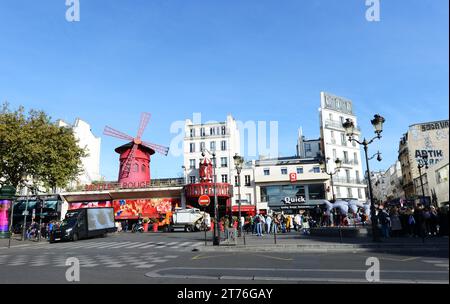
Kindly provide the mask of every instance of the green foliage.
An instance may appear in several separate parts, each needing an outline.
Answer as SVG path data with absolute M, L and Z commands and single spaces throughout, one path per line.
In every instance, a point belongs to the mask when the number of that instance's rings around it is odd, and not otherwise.
M 35 184 L 39 184 L 48 189 L 53 189 L 57 187 L 64 187 L 78 176 L 81 171 L 81 158 L 87 155 L 85 151 L 77 146 L 77 141 L 71 129 L 55 125 L 47 114 L 42 111 L 31 110 L 26 116 L 22 107 L 14 111 L 9 110 L 9 105 L 5 102 L 0 112 L 0 178 L 17 188 L 25 186 L 25 182 L 31 178 Z

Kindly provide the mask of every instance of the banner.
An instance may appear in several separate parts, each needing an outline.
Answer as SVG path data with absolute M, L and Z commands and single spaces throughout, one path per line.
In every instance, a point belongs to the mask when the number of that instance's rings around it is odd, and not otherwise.
M 173 210 L 176 205 L 181 205 L 180 199 L 174 198 L 153 198 L 149 199 L 133 199 L 115 200 L 113 201 L 114 213 L 116 219 L 136 219 L 140 216 L 142 217 L 157 218 L 161 215 Z
M 11 203 L 11 201 L 7 200 L 0 200 L 0 235 L 3 234 L 8 233 L 9 231 L 8 208 L 9 210 Z
M 112 207 L 112 205 L 111 201 L 101 201 L 99 202 L 87 202 L 69 203 L 68 206 L 68 210 L 74 210 L 84 208 L 104 207 Z

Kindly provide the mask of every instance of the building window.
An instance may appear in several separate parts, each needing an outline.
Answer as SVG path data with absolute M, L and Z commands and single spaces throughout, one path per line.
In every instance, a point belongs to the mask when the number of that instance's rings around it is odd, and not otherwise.
M 340 116 L 340 121 L 341 125 L 345 122 L 344 119 L 344 117 L 342 116 Z
M 347 143 L 345 133 L 340 133 L 341 139 L 341 143 L 343 146 L 347 146 Z
M 190 159 L 190 169 L 195 169 L 196 165 L 196 160 L 194 159 Z
M 226 126 L 222 126 L 221 129 L 221 135 L 226 135 Z
M 347 196 L 348 198 L 352 198 L 353 197 L 352 194 L 352 188 L 347 188 L 347 193 L 348 195 Z
M 191 184 L 195 184 L 196 180 L 196 178 L 197 177 L 193 176 L 188 177 L 190 178 L 190 182 Z
M 191 153 L 195 152 L 195 143 L 190 143 L 190 151 Z
M 216 128 L 212 127 L 210 129 L 210 135 L 215 135 L 216 134 L 215 129 Z
M 297 174 L 303 174 L 303 167 L 297 167 Z
M 251 184 L 251 176 L 249 175 L 245 175 L 245 186 L 250 186 Z
M 265 176 L 269 176 L 270 174 L 270 169 L 264 169 L 264 174 Z
M 360 188 L 356 189 L 358 190 L 358 198 L 360 199 L 364 198 L 362 196 L 362 192 Z
M 222 183 L 228 183 L 228 175 L 224 174 L 225 175 L 221 175 L 222 181 Z
M 348 152 L 346 151 L 342 152 L 344 153 L 344 160 L 343 160 L 345 164 L 348 164 L 349 162 L 348 156 Z
M 358 157 L 356 152 L 354 152 L 354 164 L 357 165 L 359 164 Z
M 281 168 L 281 174 L 283 175 L 287 175 L 288 170 L 286 169 L 288 168 Z
M 356 181 L 358 183 L 360 183 L 360 175 L 358 170 L 355 171 Z
M 221 157 L 221 167 L 227 167 L 227 158 L 225 157 Z
M 204 137 L 205 135 L 206 137 L 205 128 L 201 128 L 200 131 L 200 136 Z
M 350 170 L 346 169 L 348 170 L 345 170 L 346 174 L 346 179 L 347 183 L 350 183 Z
M 334 149 L 332 150 L 333 156 L 333 160 L 336 160 L 337 158 L 337 153 L 336 149 Z
M 206 151 L 205 150 L 205 142 L 200 142 L 200 152 Z
M 313 168 L 313 172 L 316 173 L 320 173 L 320 167 L 316 167 L 318 166 L 314 167 Z
M 312 151 L 311 148 L 311 144 L 307 143 L 306 145 L 305 143 L 305 152 L 311 152 Z
M 333 121 L 333 116 L 330 112 L 329 114 L 329 120 L 332 121 Z
M 248 204 L 251 204 L 251 194 L 246 194 L 246 196 Z
M 340 187 L 336 187 L 336 194 L 339 199 L 341 196 L 341 194 Z
M 310 184 L 312 185 L 308 185 L 309 195 L 309 199 L 314 200 L 325 199 L 325 189 L 324 184 Z
M 190 135 L 191 139 L 193 137 L 195 137 L 195 129 L 191 128 L 193 129 L 190 129 Z
M 222 151 L 226 151 L 227 147 L 226 146 L 226 141 L 221 141 L 221 149 Z

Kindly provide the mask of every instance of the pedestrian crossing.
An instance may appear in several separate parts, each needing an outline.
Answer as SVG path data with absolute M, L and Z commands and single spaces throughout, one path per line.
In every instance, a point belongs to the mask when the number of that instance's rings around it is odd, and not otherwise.
M 40 249 L 45 250 L 57 250 L 88 249 L 103 249 L 107 250 L 124 249 L 130 249 L 143 250 L 151 248 L 156 249 L 189 249 L 204 245 L 204 242 L 194 242 L 190 241 L 186 242 L 142 242 L 120 241 L 111 242 L 88 240 L 90 241 L 67 242 L 51 244 L 47 242 L 43 242 L 36 244 L 34 243 L 18 245 L 17 247 L 13 246 L 11 248 L 26 250 L 36 250 Z
M 149 269 L 159 264 L 168 262 L 179 257 L 175 255 L 159 255 L 154 252 L 137 255 L 123 255 L 115 256 L 103 255 L 91 256 L 83 254 L 84 255 L 61 255 L 57 253 L 46 254 L 38 256 L 32 255 L 0 255 L 0 267 L 15 267 L 19 266 L 32 267 L 67 267 L 66 262 L 69 257 L 76 257 L 79 261 L 81 268 L 91 268 L 95 267 L 114 268 L 122 268 L 124 267 L 140 269 Z

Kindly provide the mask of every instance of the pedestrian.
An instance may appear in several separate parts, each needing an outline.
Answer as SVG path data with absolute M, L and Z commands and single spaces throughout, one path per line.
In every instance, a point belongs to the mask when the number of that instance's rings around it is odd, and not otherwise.
M 302 217 L 302 232 L 305 236 L 306 235 L 310 234 L 310 218 L 308 213 L 306 212 L 305 212 Z
M 391 211 L 390 216 L 391 226 L 392 236 L 394 237 L 399 237 L 402 230 L 402 227 L 399 215 L 397 208 L 393 208 Z
M 271 233 L 272 217 L 269 215 L 267 215 L 266 220 L 266 230 L 267 234 L 270 234 Z
M 286 218 L 286 232 L 290 233 L 291 229 L 291 219 L 290 215 L 287 215 Z
M 300 231 L 301 227 L 301 217 L 300 213 L 297 213 L 294 218 L 294 228 L 296 231 Z
M 260 215 L 261 231 L 262 234 L 265 234 L 266 232 L 266 221 L 264 216 L 262 215 Z
M 256 228 L 257 237 L 258 236 L 263 236 L 262 229 L 262 224 L 261 219 L 262 221 L 262 216 L 259 214 L 257 214 L 255 218 Z
M 390 222 L 389 215 L 384 208 L 380 210 L 379 211 L 379 223 L 381 224 L 381 228 L 382 236 L 386 238 L 389 238 L 389 226 Z

